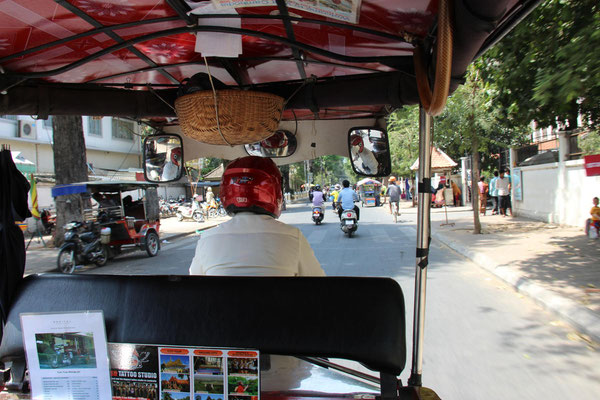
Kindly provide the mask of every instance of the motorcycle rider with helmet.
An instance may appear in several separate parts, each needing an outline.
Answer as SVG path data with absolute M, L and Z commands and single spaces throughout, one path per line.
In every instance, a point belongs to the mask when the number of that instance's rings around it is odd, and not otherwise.
M 358 207 L 353 203 L 359 201 L 358 195 L 355 191 L 350 188 L 350 184 L 348 180 L 345 180 L 342 182 L 343 188 L 340 192 L 338 198 L 340 204 L 341 202 L 341 207 L 338 207 L 338 215 L 341 220 L 341 215 L 344 210 L 354 209 L 358 221 L 360 218 L 360 212 Z
M 312 194 L 312 203 L 313 209 L 318 207 L 321 211 L 321 219 L 319 220 L 322 220 L 324 211 L 323 206 L 325 199 L 324 200 L 324 195 L 319 184 L 318 186 L 318 184 L 314 186 Z
M 325 275 L 308 242 L 300 230 L 276 220 L 280 216 L 283 198 L 280 171 L 271 159 L 254 156 L 248 156 L 231 161 L 221 178 L 220 195 L 223 205 L 232 218 L 216 227 L 203 233 L 197 245 L 195 254 L 189 269 L 191 275 L 288 276 L 321 276 Z
M 332 207 L 335 213 L 336 212 L 337 212 L 338 201 L 339 193 L 340 189 L 341 191 L 341 186 L 338 184 L 337 183 L 334 187 L 334 189 L 331 193 L 332 198 Z

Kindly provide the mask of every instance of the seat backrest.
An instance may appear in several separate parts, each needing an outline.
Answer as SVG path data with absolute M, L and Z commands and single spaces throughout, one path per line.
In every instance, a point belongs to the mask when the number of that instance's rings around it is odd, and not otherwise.
M 383 278 L 303 277 L 297 278 L 269 277 L 138 276 L 73 275 L 47 274 L 27 277 L 19 287 L 8 315 L 0 348 L 0 361 L 23 360 L 24 353 L 19 314 L 27 312 L 55 312 L 89 310 L 103 310 L 108 342 L 223 347 L 253 348 L 271 354 L 344 358 L 361 362 L 371 369 L 388 374 L 399 375 L 406 363 L 404 301 L 401 289 L 394 280 Z

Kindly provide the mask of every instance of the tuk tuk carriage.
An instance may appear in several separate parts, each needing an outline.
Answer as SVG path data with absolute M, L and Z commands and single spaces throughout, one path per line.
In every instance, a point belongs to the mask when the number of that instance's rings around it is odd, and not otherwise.
M 91 181 L 57 186 L 52 188 L 52 196 L 59 202 L 62 196 L 81 193 L 81 206 L 85 224 L 95 224 L 102 233 L 102 244 L 106 247 L 108 259 L 121 253 L 123 247 L 136 247 L 147 252 L 148 256 L 153 257 L 157 255 L 160 249 L 159 231 L 160 227 L 157 185 L 149 182 L 125 181 Z M 62 272 L 72 273 L 74 269 L 73 260 L 63 262 L 70 265 L 64 265 L 59 254 L 58 268 Z
M 377 181 L 373 179 L 366 178 L 356 183 L 357 187 L 361 201 L 362 206 L 370 207 L 375 206 L 379 206 L 380 204 L 381 182 Z
M 30 276 L 10 294 L 0 351 L 0 361 L 10 368 L 5 387 L 18 392 L 27 387 L 24 347 L 19 317 L 20 313 L 104 310 L 108 342 L 250 348 L 269 354 L 296 356 L 327 368 L 341 370 L 357 382 L 368 382 L 375 390 L 333 395 L 337 398 L 421 399 L 438 397 L 422 386 L 426 285 L 429 243 L 432 118 L 442 112 L 447 96 L 458 87 L 469 64 L 503 37 L 535 8 L 540 0 L 502 0 L 417 2 L 402 0 L 350 0 L 326 2 L 272 1 L 222 1 L 142 0 L 101 4 L 91 1 L 17 0 L 0 4 L 0 23 L 9 40 L 0 47 L 1 115 L 82 115 L 130 118 L 153 127 L 159 134 L 149 137 L 144 145 L 146 180 L 165 183 L 182 176 L 181 162 L 204 156 L 231 160 L 257 151 L 282 166 L 327 155 L 348 156 L 356 173 L 372 177 L 389 175 L 390 159 L 384 118 L 391 108 L 420 103 L 419 201 L 418 205 L 411 375 L 406 385 L 398 379 L 407 359 L 403 292 L 392 278 L 297 278 L 117 276 Z M 159 225 L 139 224 L 122 212 L 114 223 L 122 225 L 125 239 L 147 245 Z M 327 395 L 299 390 L 262 385 L 260 395 L 266 399 L 306 398 Z M 330 356 L 359 361 L 373 372 L 368 374 L 331 363 Z M 244 296 L 243 311 L 231 319 L 222 316 L 240 308 L 239 293 L 246 293 L 251 287 L 253 296 Z

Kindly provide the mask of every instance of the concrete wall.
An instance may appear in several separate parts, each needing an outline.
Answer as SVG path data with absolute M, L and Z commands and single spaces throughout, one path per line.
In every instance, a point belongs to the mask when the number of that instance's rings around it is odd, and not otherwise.
M 513 210 L 516 215 L 524 216 L 546 222 L 576 226 L 584 226 L 586 220 L 589 216 L 589 212 L 592 206 L 592 197 L 600 197 L 600 176 L 587 177 L 585 171 L 583 160 L 574 160 L 561 163 L 553 163 L 524 167 L 520 167 L 522 172 L 522 181 L 523 201 L 515 200 L 514 191 L 512 196 Z
M 99 133 L 94 134 L 90 132 L 90 117 L 83 117 L 82 121 L 87 152 L 87 162 L 92 164 L 96 167 L 112 169 L 140 168 L 141 156 L 141 146 L 139 136 L 133 134 L 133 140 L 114 137 L 112 130 L 112 118 L 103 118 L 99 121 L 101 128 Z M 36 173 L 53 174 L 54 166 L 52 143 L 52 131 L 51 124 L 47 121 L 35 120 L 27 116 L 17 116 L 18 120 L 32 124 L 36 136 L 31 139 L 19 137 L 18 131 L 19 121 L 0 117 L 0 142 L 10 145 L 12 151 L 20 151 L 25 158 L 36 164 Z M 134 123 L 129 125 L 134 133 L 139 133 L 139 127 Z

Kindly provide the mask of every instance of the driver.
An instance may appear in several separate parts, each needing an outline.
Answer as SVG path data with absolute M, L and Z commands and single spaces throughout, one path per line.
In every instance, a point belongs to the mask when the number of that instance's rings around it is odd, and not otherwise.
M 322 191 L 320 185 L 316 185 L 312 193 L 312 203 L 313 207 L 319 207 L 321 210 L 322 213 L 323 211 L 324 196 Z
M 358 207 L 353 203 L 359 201 L 358 196 L 355 191 L 350 188 L 350 184 L 348 180 L 345 180 L 342 182 L 343 188 L 339 193 L 338 200 L 341 205 L 338 209 L 338 215 L 341 220 L 341 215 L 344 210 L 354 209 L 357 217 L 357 222 L 360 218 L 360 212 Z
M 167 181 L 175 179 L 178 176 L 181 164 L 182 158 L 182 151 L 181 147 L 176 147 L 171 150 L 170 155 L 170 160 L 164 165 L 161 177 L 161 181 Z
M 221 179 L 220 195 L 223 205 L 232 218 L 228 221 L 202 234 L 189 270 L 191 275 L 233 275 L 256 276 L 321 276 L 325 275 L 308 242 L 299 229 L 275 220 L 280 216 L 283 196 L 280 171 L 271 159 L 253 156 L 247 156 L 233 161 L 227 167 Z
M 351 152 L 352 160 L 356 162 L 360 158 L 361 163 L 363 171 L 369 174 L 374 175 L 378 173 L 379 162 L 377 160 L 373 152 L 368 149 L 365 151 L 364 141 L 361 135 L 355 134 L 350 137 L 351 148 Z

